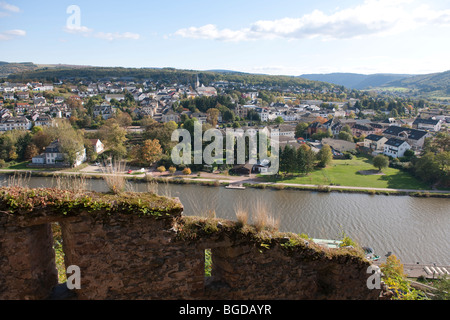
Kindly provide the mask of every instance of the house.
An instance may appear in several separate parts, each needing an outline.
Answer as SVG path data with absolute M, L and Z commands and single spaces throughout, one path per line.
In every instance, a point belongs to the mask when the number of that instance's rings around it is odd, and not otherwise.
M 251 110 L 256 110 L 254 109 L 258 106 L 254 105 L 243 105 L 241 106 L 237 106 L 236 108 L 236 112 L 239 117 L 243 118 L 247 118 L 248 112 Z
M 0 110 L 0 121 L 4 119 L 12 117 L 12 114 L 10 110 L 5 108 L 1 109 Z
M 105 95 L 105 99 L 108 103 L 109 102 L 113 99 L 114 99 L 120 102 L 121 101 L 125 100 L 125 96 L 122 94 L 107 94 Z
M 245 164 L 236 165 L 231 169 L 229 170 L 230 174 L 243 175 L 250 175 L 253 171 L 254 164 L 247 163 Z
M 270 169 L 270 164 L 271 164 L 270 160 L 266 159 L 265 159 L 261 161 L 256 162 L 258 163 L 254 165 L 252 171 L 255 171 L 262 174 L 268 173 L 269 167 Z
M 18 99 L 21 100 L 28 100 L 29 98 L 29 93 L 27 92 L 17 92 L 16 94 Z
M 15 96 L 13 92 L 7 92 L 3 94 L 3 98 L 6 100 L 16 100 Z
M 389 140 L 385 137 L 381 135 L 372 134 L 365 137 L 364 143 L 364 147 L 365 147 L 373 151 L 383 151 L 385 142 Z
M 32 126 L 32 122 L 27 119 L 26 117 L 20 116 L 18 117 L 9 117 L 1 119 L 0 120 L 0 131 L 21 130 L 30 130 Z
M 407 142 L 414 149 L 422 149 L 423 145 L 426 138 L 432 136 L 426 131 L 396 126 L 393 126 L 389 126 L 383 133 L 384 136 L 388 138 L 396 138 L 401 139 Z
M 417 118 L 413 123 L 413 128 L 419 129 L 420 130 L 424 130 L 438 132 L 441 128 L 442 122 L 443 121 L 430 118 L 428 119 Z
M 35 106 L 46 105 L 47 103 L 46 98 L 42 96 L 41 96 L 38 95 L 33 97 L 33 102 Z
M 170 109 L 169 109 L 162 115 L 161 120 L 161 122 L 166 123 L 172 121 L 179 123 L 181 120 L 180 115 L 174 111 Z
M 310 136 L 316 133 L 322 132 L 326 132 L 328 129 L 332 127 L 333 123 L 333 119 L 331 119 L 327 121 L 323 123 L 322 123 L 318 121 L 311 123 L 307 129 L 308 133 Z
M 269 116 L 270 114 L 268 109 L 266 108 L 256 107 L 255 110 L 258 114 L 260 118 L 260 121 L 265 122 L 269 121 Z
M 335 150 L 342 153 L 343 152 L 347 152 L 352 150 L 356 150 L 356 143 L 350 142 L 345 140 L 326 138 L 322 139 L 322 145 L 328 145 Z
M 206 113 L 196 112 L 191 114 L 191 118 L 195 118 L 202 124 L 206 122 L 207 121 L 207 117 Z
M 276 137 L 274 136 L 282 137 L 286 137 L 293 138 L 295 141 L 295 134 L 296 126 L 283 124 L 282 125 L 278 125 L 276 126 L 270 127 L 271 137 Z
M 406 141 L 395 138 L 390 138 L 389 140 L 385 142 L 384 147 L 384 153 L 386 156 L 390 156 L 394 158 L 399 158 L 404 156 L 405 151 L 406 151 L 412 148 L 411 147 Z
M 115 115 L 117 109 L 109 105 L 105 105 L 103 104 L 99 106 L 95 106 L 93 109 L 93 113 L 94 117 L 100 116 L 105 120 L 107 120 L 111 118 Z
M 14 112 L 15 110 L 16 114 L 23 114 L 31 109 L 31 106 L 27 103 L 16 103 L 15 107 L 14 108 Z
M 44 152 L 38 156 L 32 158 L 32 165 L 52 167 L 68 167 L 71 165 L 67 161 L 65 155 L 62 151 L 62 148 L 59 140 L 55 140 L 50 145 L 46 147 Z M 74 162 L 73 166 L 76 167 L 80 165 L 87 160 L 86 153 L 86 149 L 84 148 L 77 153 Z
M 344 111 L 346 111 L 346 115 L 347 117 L 353 114 L 355 115 L 359 114 L 360 110 L 359 108 L 352 106 L 354 107 L 349 107 Z
M 355 124 L 352 128 L 352 132 L 353 136 L 359 137 L 364 136 L 371 135 L 369 134 L 374 134 L 375 132 L 374 128 L 369 125 Z
M 63 96 L 57 96 L 55 97 L 54 98 L 54 102 L 55 104 L 59 104 L 63 103 L 65 99 L 64 98 Z
M 99 154 L 103 153 L 104 149 L 104 144 L 98 139 L 90 139 L 91 144 L 93 147 L 95 153 Z
M 199 96 L 204 96 L 208 97 L 217 96 L 217 92 L 216 88 L 212 87 L 205 87 L 202 83 L 202 85 L 196 88 L 196 92 L 197 92 Z
M 41 127 L 52 126 L 54 125 L 54 121 L 50 116 L 46 115 L 40 115 L 36 118 L 35 123 L 35 125 Z

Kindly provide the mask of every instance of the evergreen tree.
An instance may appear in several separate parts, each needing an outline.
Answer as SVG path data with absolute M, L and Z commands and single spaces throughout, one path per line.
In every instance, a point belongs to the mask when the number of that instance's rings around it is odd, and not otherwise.
M 317 159 L 319 162 L 319 166 L 324 168 L 325 167 L 332 161 L 333 157 L 332 153 L 331 148 L 330 146 L 325 144 L 322 148 L 317 155 Z

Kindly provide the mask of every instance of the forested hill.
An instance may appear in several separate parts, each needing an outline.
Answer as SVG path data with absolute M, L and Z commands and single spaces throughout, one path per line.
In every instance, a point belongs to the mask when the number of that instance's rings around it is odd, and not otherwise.
M 382 86 L 392 81 L 408 78 L 413 75 L 397 74 L 369 74 L 369 75 L 353 73 L 331 73 L 329 74 L 306 74 L 299 76 L 303 78 L 316 81 L 322 81 L 344 86 L 351 89 L 356 89 L 358 90 L 372 88 Z
M 391 82 L 385 85 L 391 87 L 399 87 L 406 88 L 418 91 L 424 93 L 433 93 L 439 94 L 450 95 L 450 70 L 445 72 L 422 75 L 418 75 L 413 77 Z
M 6 77 L 11 74 L 25 72 L 33 71 L 38 69 L 38 66 L 30 62 L 18 63 L 12 63 L 4 62 L 0 61 L 0 78 L 2 78 Z
M 195 84 L 198 75 L 200 82 L 204 84 L 209 84 L 213 82 L 224 81 L 239 83 L 247 86 L 258 85 L 258 86 L 288 88 L 288 87 L 317 88 L 324 88 L 343 87 L 337 85 L 309 80 L 292 76 L 281 76 L 223 72 L 184 70 L 169 68 L 131 68 L 103 67 L 67 68 L 64 67 L 60 68 L 44 68 L 34 71 L 14 73 L 8 76 L 8 81 L 15 81 L 19 82 L 32 81 L 43 81 L 56 82 L 60 80 L 86 80 L 90 81 L 113 80 L 150 80 L 156 83 L 173 84 L 173 83 L 184 84 Z

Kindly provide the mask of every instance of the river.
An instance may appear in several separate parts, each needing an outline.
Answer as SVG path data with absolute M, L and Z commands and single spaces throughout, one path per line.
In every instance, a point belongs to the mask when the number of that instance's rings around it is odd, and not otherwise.
M 266 207 L 271 214 L 280 219 L 280 231 L 304 233 L 314 238 L 331 239 L 341 239 L 343 231 L 360 245 L 372 247 L 383 260 L 388 252 L 392 252 L 404 263 L 413 263 L 450 265 L 450 199 L 440 198 L 420 198 L 405 196 L 394 196 L 341 193 L 324 193 L 305 191 L 257 189 L 233 190 L 222 187 L 213 187 L 189 185 L 159 184 L 158 194 L 180 198 L 185 208 L 184 215 L 198 215 L 213 210 L 218 218 L 235 220 L 235 208 L 241 207 L 251 212 L 258 202 Z M 56 186 L 53 178 L 32 177 L 28 183 L 29 187 L 35 188 Z M 88 188 L 99 192 L 107 191 L 104 180 L 88 180 Z M 147 192 L 147 183 L 131 183 L 132 189 L 139 192 Z M 6 184 L 6 176 L 0 176 L 0 183 Z

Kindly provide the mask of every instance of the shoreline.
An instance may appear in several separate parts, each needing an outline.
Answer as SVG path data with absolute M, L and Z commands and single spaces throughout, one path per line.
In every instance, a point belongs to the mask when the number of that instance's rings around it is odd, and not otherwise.
M 231 184 L 238 184 L 248 188 L 261 189 L 284 190 L 306 191 L 328 193 L 334 192 L 343 193 L 356 193 L 372 195 L 425 197 L 428 198 L 450 198 L 450 191 L 442 190 L 424 190 L 379 188 L 346 186 L 324 185 L 301 184 L 281 183 L 264 182 L 256 180 L 259 178 L 244 177 L 240 180 L 219 179 L 202 177 L 191 175 L 187 176 L 183 175 L 160 175 L 148 177 L 148 173 L 146 173 L 132 175 L 126 174 L 120 174 L 128 180 L 145 183 L 152 181 L 175 184 L 194 184 L 213 187 L 227 186 Z M 69 175 L 86 177 L 92 179 L 104 179 L 105 173 L 81 172 L 43 171 L 0 169 L 0 175 L 10 175 L 20 173 L 30 174 L 30 177 L 49 177 Z

